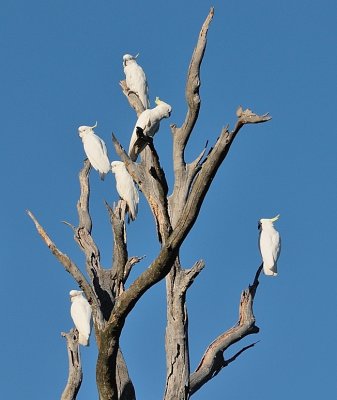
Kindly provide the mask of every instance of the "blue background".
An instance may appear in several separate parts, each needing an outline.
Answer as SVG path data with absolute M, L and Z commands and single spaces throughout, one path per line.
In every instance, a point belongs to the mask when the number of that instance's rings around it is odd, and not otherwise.
M 230 398 L 234 400 L 253 399 L 266 400 L 334 398 L 336 394 L 336 193 L 336 69 L 337 6 L 335 1 L 197 1 L 106 1 L 73 0 L 45 1 L 2 0 L 0 16 L 0 41 L 2 60 L 0 65 L 2 153 L 0 160 L 2 194 L 0 242 L 1 246 L 1 267 L 0 299 L 2 305 L 0 383 L 2 397 L 8 399 L 59 399 L 67 378 L 67 357 L 65 343 L 59 332 L 72 328 L 68 291 L 78 287 L 42 242 L 25 211 L 31 209 L 60 249 L 83 268 L 84 257 L 74 241 L 72 231 L 62 221 L 77 224 L 76 204 L 79 194 L 78 173 L 83 164 L 84 152 L 77 130 L 79 125 L 98 125 L 96 131 L 106 142 L 111 160 L 117 159 L 110 140 L 112 130 L 127 149 L 135 117 L 118 85 L 123 78 L 122 57 L 125 53 L 137 54 L 148 78 L 152 106 L 156 95 L 171 104 L 173 111 L 170 119 L 164 121 L 154 141 L 172 189 L 170 123 L 182 124 L 186 110 L 184 92 L 187 69 L 200 28 L 211 6 L 215 5 L 215 16 L 210 28 L 207 48 L 201 72 L 201 113 L 187 150 L 188 162 L 199 154 L 207 140 L 212 146 L 224 125 L 234 126 L 239 103 L 261 114 L 269 111 L 273 119 L 266 124 L 243 127 L 211 186 L 198 220 L 182 249 L 182 261 L 186 269 L 202 257 L 207 265 L 189 291 L 191 369 L 195 369 L 209 342 L 237 322 L 240 293 L 252 280 L 259 263 L 257 219 L 282 214 L 276 226 L 283 238 L 278 278 L 262 277 L 254 305 L 260 333 L 249 337 L 224 355 L 228 358 L 240 348 L 256 340 L 261 340 L 192 397 L 197 400 Z M 139 399 L 162 399 L 165 376 L 164 332 L 165 328 L 165 284 L 161 282 L 143 297 L 128 319 L 122 337 L 122 347 Z M 118 199 L 112 174 L 102 183 L 94 170 L 91 174 L 91 210 L 94 221 L 93 236 L 101 251 L 103 266 L 110 267 L 112 235 L 103 199 L 111 203 Z M 138 219 L 128 226 L 129 255 L 147 256 L 133 271 L 130 282 L 156 257 L 158 248 L 152 217 L 145 201 L 141 196 Z M 95 382 L 96 348 L 93 336 L 90 348 L 81 350 L 84 378 L 78 400 L 97 399 Z

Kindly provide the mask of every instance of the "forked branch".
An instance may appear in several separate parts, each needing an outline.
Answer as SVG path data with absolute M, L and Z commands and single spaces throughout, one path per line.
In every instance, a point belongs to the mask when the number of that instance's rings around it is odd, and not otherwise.
M 236 325 L 216 338 L 207 348 L 197 368 L 190 376 L 190 396 L 202 387 L 207 382 L 219 373 L 221 369 L 227 366 L 246 350 L 254 346 L 254 344 L 247 346 L 242 349 L 229 359 L 225 361 L 224 352 L 231 346 L 249 335 L 258 333 L 259 329 L 255 324 L 255 319 L 253 309 L 253 303 L 257 288 L 259 284 L 259 276 L 263 267 L 261 265 L 257 270 L 253 284 L 243 291 L 241 295 L 239 311 L 239 320 Z

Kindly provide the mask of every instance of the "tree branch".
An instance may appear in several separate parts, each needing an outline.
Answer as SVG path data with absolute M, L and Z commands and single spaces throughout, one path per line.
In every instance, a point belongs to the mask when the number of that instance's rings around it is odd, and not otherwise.
M 132 162 L 131 160 L 113 133 L 112 134 L 112 139 L 116 152 L 124 163 L 129 173 L 137 184 L 145 197 L 150 207 L 155 220 L 159 239 L 160 242 L 164 242 L 170 233 L 171 231 L 171 226 L 168 213 L 167 200 L 168 185 L 167 184 L 165 174 L 161 167 L 158 155 L 151 141 L 148 146 L 141 153 L 142 162 L 139 164 Z
M 200 105 L 199 86 L 200 88 L 200 69 L 206 47 L 208 30 L 214 14 L 214 8 L 212 7 L 200 31 L 197 43 L 192 56 L 188 72 L 185 94 L 188 106 L 184 124 L 179 128 L 175 125 L 171 125 L 173 137 L 173 165 L 175 180 L 172 194 L 169 199 L 169 210 L 171 218 L 171 223 L 173 228 L 176 226 L 182 205 L 186 202 L 191 183 L 199 169 L 198 163 L 194 164 L 186 165 L 184 158 L 184 153 L 186 145 L 199 115 Z
M 120 349 L 119 349 L 117 354 L 116 363 L 119 366 L 116 370 L 116 377 L 118 397 L 118 400 L 135 400 L 136 398 L 135 391 L 131 380 L 129 376 L 125 361 L 122 353 Z
M 224 367 L 227 366 L 238 358 L 242 353 L 251 348 L 255 346 L 259 341 L 252 343 L 251 344 L 244 347 L 236 353 L 230 358 L 228 360 L 224 360 Z
M 90 234 L 92 227 L 92 221 L 89 212 L 90 185 L 89 184 L 89 175 L 91 168 L 91 164 L 87 158 L 84 162 L 84 166 L 79 174 L 80 188 L 81 189 L 79 202 L 78 200 L 77 204 L 77 208 L 79 219 L 79 226 L 85 228 Z
M 119 201 L 114 209 L 111 208 L 107 202 L 105 202 L 110 217 L 110 221 L 112 226 L 114 242 L 113 247 L 113 254 L 112 275 L 115 286 L 114 288 L 115 296 L 119 295 L 120 291 L 123 291 L 124 276 L 124 272 L 126 264 L 128 259 L 128 255 L 126 242 L 125 223 L 125 212 L 122 211 L 121 201 Z
M 124 284 L 127 280 L 132 269 L 134 265 L 140 262 L 141 260 L 145 258 L 145 256 L 137 257 L 138 256 L 134 256 L 129 258 L 125 266 L 123 281 Z
M 125 80 L 121 80 L 123 81 L 120 81 L 120 85 L 124 94 L 126 97 L 131 107 L 136 111 L 137 117 L 144 111 L 144 107 L 142 103 L 137 94 L 129 89 L 127 85 Z
M 100 253 L 98 248 L 91 235 L 92 223 L 89 209 L 90 189 L 89 174 L 90 168 L 90 164 L 88 160 L 86 160 L 82 169 L 79 174 L 80 192 L 80 198 L 77 204 L 78 215 L 79 219 L 79 224 L 75 231 L 74 239 L 84 253 L 86 262 L 86 270 L 96 294 L 98 303 L 100 308 L 101 314 L 105 321 L 109 319 L 114 302 L 115 293 L 113 291 L 112 271 L 103 269 L 100 263 Z M 102 319 L 99 323 L 103 323 Z
M 257 270 L 253 284 L 243 291 L 241 295 L 239 311 L 239 320 L 236 325 L 219 336 L 208 346 L 197 368 L 190 376 L 190 396 L 198 390 L 207 382 L 220 372 L 220 370 L 228 365 L 238 357 L 245 350 L 253 346 L 253 345 L 248 346 L 237 353 L 237 354 L 227 361 L 225 361 L 223 355 L 226 350 L 235 343 L 241 340 L 248 335 L 258 333 L 259 329 L 255 324 L 255 319 L 253 311 L 253 303 L 257 288 L 259 284 L 258 279 L 262 269 L 262 265 Z
M 174 247 L 176 241 L 180 242 L 184 239 L 194 224 L 197 217 L 206 194 L 216 174 L 218 169 L 227 155 L 233 141 L 242 126 L 248 123 L 260 123 L 268 121 L 272 118 L 267 114 L 260 116 L 252 113 L 247 109 L 253 117 L 247 119 L 247 114 L 239 117 L 236 125 L 233 131 L 229 132 L 227 126 L 223 129 L 213 148 L 211 149 L 196 175 L 194 180 L 189 187 L 189 192 L 181 213 L 173 231 L 170 237 L 170 244 Z M 178 202 L 174 195 L 170 200 L 170 205 Z M 185 193 L 186 195 L 186 181 L 185 183 Z
M 177 128 L 174 124 L 172 127 L 172 131 L 177 143 L 175 146 L 176 153 L 174 157 L 175 160 L 179 158 L 181 163 L 183 161 L 183 152 L 187 142 L 197 120 L 200 108 L 200 104 L 201 102 L 199 94 L 200 82 L 200 69 L 207 43 L 207 35 L 209 27 L 214 15 L 214 8 L 212 7 L 200 31 L 197 43 L 192 56 L 188 72 L 186 88 L 186 99 L 188 106 L 188 108 L 184 123 L 181 128 Z
M 39 234 L 45 243 L 52 253 L 64 267 L 67 272 L 73 277 L 80 287 L 84 292 L 88 300 L 92 305 L 97 307 L 97 303 L 94 294 L 90 285 L 82 273 L 74 262 L 65 254 L 61 252 L 50 238 L 44 229 L 39 223 L 31 211 L 27 210 L 27 213 L 34 223 L 37 230 Z
M 74 327 L 67 333 L 62 332 L 61 335 L 66 338 L 68 357 L 69 370 L 67 383 L 60 400 L 76 400 L 76 397 L 81 385 L 83 376 L 82 371 L 79 348 L 78 339 L 78 332 Z

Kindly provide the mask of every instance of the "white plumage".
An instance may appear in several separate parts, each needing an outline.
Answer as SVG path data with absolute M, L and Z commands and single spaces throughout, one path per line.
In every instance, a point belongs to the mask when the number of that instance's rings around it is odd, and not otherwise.
M 126 78 L 126 83 L 129 89 L 137 94 L 143 105 L 144 109 L 148 109 L 150 105 L 149 106 L 148 91 L 148 86 L 146 76 L 142 68 L 136 61 L 138 55 L 134 56 L 126 53 L 123 57 L 123 61 L 124 71 Z
M 110 163 L 108 158 L 106 145 L 102 139 L 94 133 L 93 129 L 97 126 L 97 122 L 93 127 L 85 126 L 80 126 L 78 129 L 78 133 L 82 140 L 84 148 L 85 153 L 91 164 L 94 169 L 98 171 L 102 180 L 104 179 L 105 175 L 109 172 L 110 168 Z
M 259 246 L 263 262 L 263 268 L 265 275 L 276 276 L 277 274 L 277 261 L 279 257 L 281 246 L 281 239 L 279 233 L 274 229 L 273 223 L 279 218 L 279 214 L 275 217 L 270 219 L 260 219 L 258 227 L 260 231 Z
M 112 161 L 111 164 L 111 171 L 115 174 L 116 184 L 116 188 L 119 195 L 122 199 L 126 201 L 130 217 L 133 221 L 136 218 L 138 209 L 139 197 L 138 191 L 136 187 L 132 178 L 128 172 L 123 162 L 119 161 Z
M 70 294 L 71 303 L 71 316 L 75 325 L 75 326 L 79 333 L 79 343 L 84 346 L 89 346 L 89 339 L 91 328 L 91 309 L 90 305 L 86 299 L 82 294 L 84 292 L 75 290 L 71 290 L 69 294 Z
M 139 116 L 135 125 L 131 138 L 129 148 L 129 155 L 132 161 L 136 161 L 138 155 L 145 147 L 147 143 L 146 140 L 142 139 L 137 133 L 137 128 L 141 128 L 143 132 L 144 137 L 153 137 L 159 129 L 160 125 L 160 121 L 164 118 L 168 118 L 171 114 L 172 109 L 170 105 L 162 101 L 157 97 L 155 101 L 157 105 L 154 109 L 148 109 L 142 112 Z

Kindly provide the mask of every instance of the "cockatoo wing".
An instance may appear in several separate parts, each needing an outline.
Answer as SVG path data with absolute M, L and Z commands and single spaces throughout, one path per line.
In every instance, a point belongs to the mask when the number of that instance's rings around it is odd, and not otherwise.
M 79 343 L 85 346 L 89 346 L 89 339 L 91 328 L 91 323 L 90 325 L 91 317 L 91 308 L 87 300 L 82 296 L 76 296 L 79 297 L 73 300 L 71 307 L 71 316 L 76 327 L 79 333 Z
M 123 179 L 125 183 L 124 188 L 124 199 L 126 200 L 130 217 L 133 220 L 135 220 L 137 215 L 138 210 L 139 196 L 137 188 L 136 188 L 132 178 L 126 170 L 123 174 L 124 175 Z
M 147 144 L 146 137 L 152 137 L 156 134 L 159 129 L 160 125 L 160 121 L 164 118 L 169 118 L 171 111 L 171 106 L 161 101 L 157 97 L 156 102 L 157 106 L 152 109 L 148 109 L 141 113 L 137 121 L 132 134 L 130 142 L 129 151 L 129 155 L 132 160 L 136 161 L 139 153 L 145 148 Z M 142 132 L 143 138 L 139 136 L 140 132 L 137 128 L 141 128 Z
M 129 150 L 128 154 L 132 161 L 136 161 L 139 153 L 143 150 L 146 145 L 146 141 L 144 144 L 142 141 L 138 140 L 137 127 L 141 128 L 142 131 L 145 136 L 147 133 L 151 128 L 151 110 L 147 109 L 140 114 L 135 125 L 130 141 Z
M 277 263 L 279 256 L 281 248 L 281 238 L 279 232 L 275 230 L 273 234 L 271 239 L 272 241 L 272 254 L 274 262 L 274 266 L 273 271 L 275 273 L 277 273 Z
M 263 267 L 265 275 L 277 275 L 277 261 L 279 253 L 280 247 L 280 238 L 279 234 L 276 230 L 272 229 L 272 231 L 263 229 L 260 235 L 260 240 L 259 242 L 261 255 L 263 260 Z
M 136 218 L 138 209 L 139 197 L 138 191 L 134 183 L 132 178 L 125 167 L 124 163 L 120 162 L 113 162 L 112 165 L 115 164 L 113 171 L 115 173 L 116 183 L 116 188 L 119 195 L 122 199 L 126 201 L 130 217 L 133 221 Z
M 82 139 L 84 147 L 84 150 L 93 168 L 98 171 L 101 175 L 102 179 L 104 179 L 104 175 L 108 173 L 110 169 L 110 164 L 107 153 L 107 149 L 105 144 L 103 140 L 95 134 L 91 133 L 86 135 Z
M 146 76 L 141 66 L 140 66 L 135 62 L 133 62 L 128 64 L 128 65 L 124 67 L 124 71 L 126 78 L 126 83 L 129 89 L 137 94 L 141 101 L 144 107 L 144 109 L 148 109 L 149 107 L 148 90 L 148 86 Z

